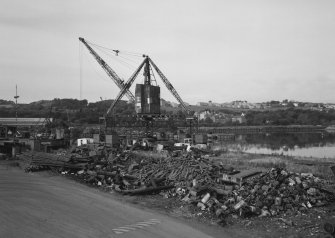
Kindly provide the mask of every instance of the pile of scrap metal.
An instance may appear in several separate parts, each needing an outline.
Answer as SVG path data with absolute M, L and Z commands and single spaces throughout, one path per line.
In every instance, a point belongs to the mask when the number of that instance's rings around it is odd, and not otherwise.
M 206 187 L 198 186 L 196 182 L 184 192 L 182 200 L 186 202 L 196 204 L 199 209 L 211 211 L 219 217 L 231 214 L 236 214 L 242 217 L 255 216 L 272 216 L 300 211 L 305 211 L 313 207 L 318 207 L 323 206 L 334 200 L 334 195 L 332 190 L 327 187 L 327 181 L 315 177 L 311 174 L 303 174 L 290 173 L 284 169 L 274 168 L 266 172 L 257 174 L 254 170 L 245 173 L 228 175 L 224 174 L 220 184 L 228 182 L 232 185 L 226 185 L 220 189 L 213 189 Z
M 216 179 L 220 177 L 220 173 L 225 172 L 224 167 L 211 162 L 207 159 L 195 152 L 186 153 L 179 157 L 168 156 L 164 157 L 145 157 L 128 151 L 118 154 L 109 155 L 110 160 L 91 163 L 89 163 L 86 168 L 77 172 L 77 176 L 86 182 L 94 184 L 119 191 L 125 194 L 146 194 L 171 189 L 177 186 L 187 186 L 189 181 L 195 179 L 205 184 L 210 183 L 214 184 Z M 67 172 L 71 172 L 69 169 Z
M 115 190 L 125 194 L 135 195 L 144 194 L 159 193 L 166 197 L 179 196 L 182 201 L 197 206 L 199 210 L 206 210 L 220 217 L 232 214 L 243 216 L 271 216 L 292 211 L 304 211 L 311 208 L 325 205 L 334 199 L 334 195 L 331 190 L 326 189 L 327 182 L 316 177 L 311 174 L 300 174 L 290 173 L 282 169 L 273 169 L 265 171 L 253 170 L 237 171 L 232 168 L 225 168 L 223 164 L 198 153 L 191 151 L 178 157 L 169 156 L 156 158 L 142 157 L 129 152 L 119 154 L 106 164 L 91 164 L 85 169 L 77 172 L 76 176 L 89 183 L 103 187 L 108 190 Z
M 63 174 L 68 174 L 84 182 L 101 187 L 106 190 L 114 190 L 126 194 L 133 195 L 159 193 L 166 197 L 177 196 L 184 202 L 195 205 L 200 210 L 205 210 L 220 217 L 232 214 L 237 214 L 243 217 L 252 215 L 256 216 L 270 216 L 289 212 L 302 211 L 318 206 L 322 206 L 334 200 L 334 195 L 331 190 L 325 188 L 327 182 L 309 174 L 295 174 L 282 169 L 273 169 L 265 171 L 254 170 L 238 171 L 224 166 L 220 161 L 209 158 L 205 151 L 199 150 L 191 150 L 176 157 L 169 155 L 148 157 L 132 151 L 114 151 L 110 148 L 103 146 L 91 148 L 82 146 L 76 148 L 69 154 L 54 155 L 43 153 L 32 153 L 31 166 L 42 166 L 55 167 Z

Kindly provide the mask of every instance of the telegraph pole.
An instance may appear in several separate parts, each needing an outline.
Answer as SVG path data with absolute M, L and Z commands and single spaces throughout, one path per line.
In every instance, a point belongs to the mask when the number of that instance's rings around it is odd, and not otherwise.
M 17 84 L 16 86 L 16 95 L 14 96 L 15 100 L 15 109 L 16 123 L 16 131 L 17 129 L 18 124 L 17 119 L 17 100 L 19 97 L 17 94 Z
M 12 157 L 15 158 L 16 156 L 16 138 L 18 123 L 17 118 L 18 120 L 17 113 L 17 100 L 19 97 L 17 94 L 17 84 L 16 87 L 16 93 L 14 97 L 15 101 L 15 114 L 16 122 L 16 126 L 15 130 L 13 134 L 13 142 L 12 153 Z

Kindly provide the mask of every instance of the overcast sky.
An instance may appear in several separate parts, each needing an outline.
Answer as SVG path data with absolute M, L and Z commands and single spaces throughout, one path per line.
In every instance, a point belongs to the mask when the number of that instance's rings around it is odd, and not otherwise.
M 29 102 L 43 99 L 64 98 L 80 98 L 97 101 L 101 98 L 115 98 L 119 90 L 79 41 L 78 37 L 83 37 L 89 41 L 109 48 L 148 54 L 174 86 L 184 101 L 194 104 L 200 101 L 228 102 L 235 100 L 246 100 L 252 102 L 289 99 L 302 101 L 335 103 L 335 0 L 280 0 L 276 1 L 198 0 L 124 0 L 120 1 L 106 0 L 99 1 L 87 0 L 0 0 L 0 83 L 0 99 L 13 100 L 17 83 L 21 102 Z M 117 59 L 129 59 L 134 69 L 143 59 L 136 57 L 116 58 L 107 59 L 112 68 L 126 81 L 134 70 Z M 163 82 L 157 80 L 162 89 L 162 97 L 172 101 L 176 101 L 164 88 Z M 142 79 L 138 78 L 135 83 L 141 83 Z

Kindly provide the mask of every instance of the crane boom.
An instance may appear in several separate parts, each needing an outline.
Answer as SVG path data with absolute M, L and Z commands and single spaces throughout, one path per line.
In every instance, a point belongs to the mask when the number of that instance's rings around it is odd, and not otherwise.
M 86 46 L 89 51 L 94 57 L 99 64 L 105 71 L 108 75 L 115 83 L 121 90 L 126 87 L 123 81 L 109 65 L 99 56 L 85 40 L 84 38 L 80 37 L 79 40 Z M 128 98 L 131 101 L 129 102 L 133 102 L 135 101 L 135 97 L 134 96 L 129 90 L 129 88 L 127 88 L 124 93 Z
M 146 62 L 147 59 L 145 59 L 128 80 L 117 96 L 115 100 L 114 100 L 112 104 L 109 108 L 106 113 L 106 117 L 112 111 L 116 104 L 123 96 L 129 89 L 140 71 Z
M 149 60 L 152 65 L 161 78 L 164 83 L 168 89 L 173 95 L 182 106 L 188 114 L 189 110 L 184 102 L 179 95 L 175 89 L 169 81 L 165 76 L 155 64 L 151 59 L 150 57 Z

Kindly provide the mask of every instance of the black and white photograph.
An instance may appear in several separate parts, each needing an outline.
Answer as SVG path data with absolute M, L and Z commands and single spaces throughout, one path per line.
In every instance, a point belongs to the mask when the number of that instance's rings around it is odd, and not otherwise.
M 7 238 L 164 238 L 306 238 L 335 238 L 335 1 L 331 0 L 109 0 L 93 1 L 89 0 L 0 0 L 0 237 Z

